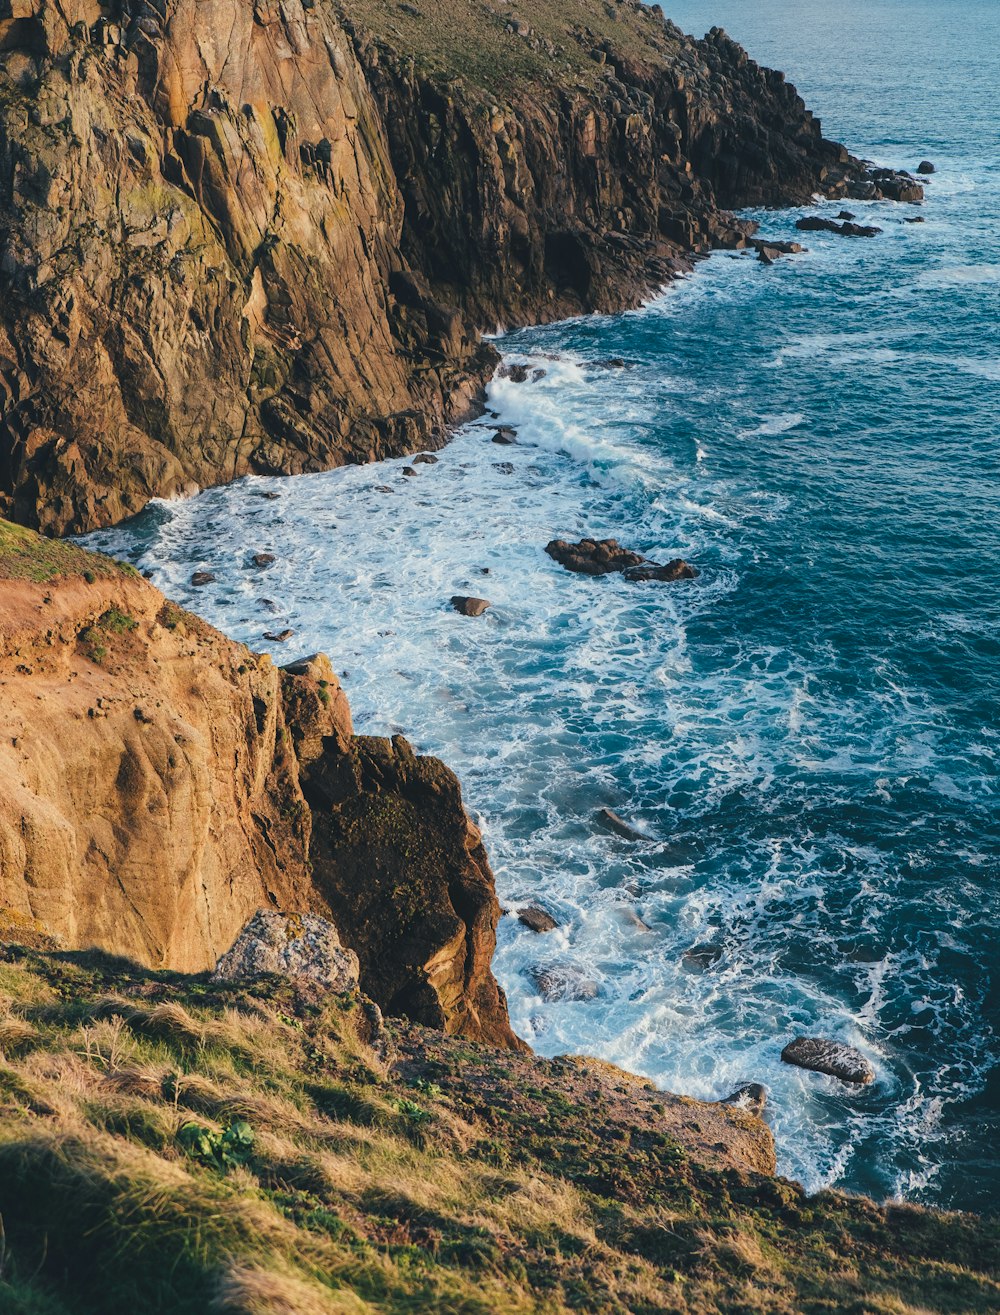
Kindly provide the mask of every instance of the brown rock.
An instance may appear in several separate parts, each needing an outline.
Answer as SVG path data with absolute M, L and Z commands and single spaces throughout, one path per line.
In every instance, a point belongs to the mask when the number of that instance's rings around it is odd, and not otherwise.
M 566 569 L 578 573 L 597 576 L 622 571 L 629 567 L 639 566 L 647 561 L 641 555 L 621 547 L 616 539 L 596 540 L 586 538 L 575 544 L 563 540 L 552 540 L 546 545 L 545 552 Z
M 293 474 L 438 447 L 450 425 L 474 408 L 499 358 L 472 325 L 521 325 L 580 313 L 621 311 L 689 266 L 690 256 L 715 247 L 743 248 L 754 227 L 726 209 L 807 202 L 812 195 L 921 198 L 915 179 L 865 167 L 829 140 L 786 80 L 758 68 L 720 28 L 696 42 L 631 5 L 614 6 L 616 39 L 599 41 L 608 62 L 584 81 L 563 75 L 548 46 L 575 47 L 588 7 L 551 16 L 560 31 L 542 38 L 518 18 L 523 39 L 497 41 L 495 7 L 475 0 L 463 11 L 464 40 L 492 54 L 486 70 L 463 67 L 441 98 L 446 66 L 425 72 L 413 62 L 412 34 L 459 59 L 447 6 L 425 6 L 419 20 L 391 5 L 366 5 L 347 22 L 336 6 L 239 4 L 231 0 L 165 0 L 156 13 L 102 26 L 92 47 L 72 10 L 51 0 L 33 0 L 30 18 L 0 19 L 4 61 L 31 73 L 7 80 L 0 104 L 0 400 L 0 511 L 55 533 L 95 528 L 139 511 L 152 496 L 173 496 L 250 473 Z M 611 20 L 594 0 L 591 28 L 605 30 Z M 528 380 L 523 363 L 509 377 Z
M 492 438 L 492 442 L 499 445 L 515 445 L 517 441 L 515 430 L 509 427 L 504 426 L 497 429 Z
M 478 832 L 464 812 L 458 780 L 438 759 L 416 756 L 407 741 L 398 736 L 391 740 L 355 736 L 346 752 L 325 741 L 323 754 L 304 771 L 304 789 L 311 808 L 313 830 L 311 852 L 316 886 L 329 905 L 344 943 L 359 954 L 361 988 L 388 1013 L 399 1013 L 426 1024 L 507 1047 L 524 1047 L 510 1030 L 505 999 L 490 971 L 499 911 L 490 867 Z
M 263 637 L 270 642 L 279 643 L 285 643 L 294 636 L 294 630 L 290 628 L 286 628 L 276 632 L 272 631 L 264 632 Z
M 477 617 L 482 615 L 491 605 L 489 601 L 481 598 L 466 596 L 453 596 L 451 600 L 451 606 L 462 615 L 469 617 Z
M 91 584 L 79 576 L 44 586 L 0 578 L 0 905 L 36 922 L 68 948 L 95 946 L 152 966 L 192 972 L 212 967 L 257 909 L 275 902 L 286 908 L 315 908 L 307 864 L 308 814 L 298 784 L 298 768 L 285 743 L 285 720 L 279 674 L 266 657 L 256 657 L 172 604 L 136 575 L 96 572 Z M 103 627 L 101 617 L 110 613 L 137 623 L 127 630 Z
M 606 807 L 598 810 L 597 817 L 598 822 L 605 828 L 626 839 L 633 840 L 649 840 L 647 836 L 632 826 L 611 809 Z
M 635 582 L 652 581 L 661 581 L 670 582 L 697 578 L 699 571 L 682 559 L 674 559 L 664 565 L 650 564 L 624 570 L 624 575 L 627 580 Z
M 251 564 L 256 567 L 262 569 L 274 563 L 276 559 L 274 554 L 267 552 L 260 552 L 255 554 L 251 558 Z
M 206 571 L 197 571 L 192 574 L 190 581 L 191 585 L 195 587 L 201 587 L 216 581 L 216 577 L 214 573 Z
M 783 1062 L 836 1077 L 846 1082 L 861 1085 L 872 1083 L 876 1076 L 874 1067 L 862 1054 L 851 1047 L 819 1038 L 798 1037 L 783 1048 L 781 1055 Z
M 517 914 L 518 921 L 535 933 L 542 934 L 558 928 L 559 924 L 547 911 L 536 905 L 531 905 L 519 910 Z
M 5 577 L 4 553 L 0 557 L 0 941 L 8 926 L 76 948 L 93 946 L 155 966 L 194 972 L 213 966 L 259 909 L 296 909 L 328 919 L 360 960 L 361 987 L 386 1009 L 502 1046 L 524 1048 L 510 1030 L 505 1001 L 490 971 L 499 908 L 482 839 L 464 811 L 458 781 L 438 759 L 416 757 L 407 742 L 354 738 L 347 701 L 326 656 L 307 657 L 281 671 L 172 604 L 139 577 L 65 545 L 72 573 L 45 584 Z M 18 567 L 32 543 L 48 562 L 56 548 L 28 534 L 18 542 Z

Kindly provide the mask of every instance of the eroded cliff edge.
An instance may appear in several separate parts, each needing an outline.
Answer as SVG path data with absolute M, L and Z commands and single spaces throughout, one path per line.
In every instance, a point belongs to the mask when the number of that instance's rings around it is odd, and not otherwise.
M 639 0 L 536 0 L 530 8 L 488 0 L 411 5 L 378 0 L 88 0 L 0 0 L 0 512 L 54 534 L 95 528 L 139 511 L 146 501 L 255 472 L 294 473 L 436 446 L 473 402 L 496 361 L 478 330 L 633 304 L 699 250 L 746 242 L 746 230 L 724 207 L 802 201 L 815 192 L 917 199 L 920 188 L 903 179 L 871 179 L 843 148 L 829 142 L 782 74 L 760 69 L 721 31 L 694 42 Z
M 282 671 L 175 606 L 133 572 L 103 558 L 0 521 L 0 919 L 19 939 L 51 937 L 68 948 L 96 947 L 149 965 L 196 973 L 212 966 L 259 907 L 320 913 L 332 920 L 361 961 L 361 988 L 385 1010 L 454 1033 L 516 1048 L 504 998 L 490 970 L 499 908 L 482 839 L 464 810 L 458 780 L 438 759 L 417 756 L 406 741 L 354 737 L 348 704 L 325 657 Z

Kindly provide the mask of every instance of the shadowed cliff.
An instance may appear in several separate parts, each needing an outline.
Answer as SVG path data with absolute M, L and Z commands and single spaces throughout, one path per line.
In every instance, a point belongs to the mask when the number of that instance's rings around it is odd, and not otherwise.
M 490 0 L 409 5 L 370 0 L 339 6 L 331 0 L 6 0 L 0 7 L 0 512 L 55 534 L 98 527 L 139 511 L 146 501 L 256 472 L 296 473 L 441 445 L 447 426 L 468 413 L 497 359 L 478 330 L 630 305 L 682 268 L 692 251 L 745 244 L 747 230 L 720 207 L 802 201 L 811 194 L 920 196 L 910 181 L 865 178 L 862 166 L 829 141 L 781 74 L 759 69 L 721 32 L 695 43 L 638 0 L 539 0 L 525 11 Z

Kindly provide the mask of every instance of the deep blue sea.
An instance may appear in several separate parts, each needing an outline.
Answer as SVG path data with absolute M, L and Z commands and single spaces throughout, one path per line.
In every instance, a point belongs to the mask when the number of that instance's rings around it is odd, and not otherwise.
M 484 422 L 469 426 L 414 479 L 397 462 L 286 481 L 253 479 L 181 503 L 155 504 L 138 521 L 90 541 L 139 562 L 168 593 L 258 649 L 265 630 L 295 629 L 278 661 L 323 648 L 333 656 L 364 732 L 402 732 L 455 767 L 485 832 L 505 907 L 541 901 L 562 924 L 543 937 L 505 917 L 496 962 L 517 1029 L 542 1053 L 593 1052 L 697 1097 L 720 1098 L 744 1081 L 766 1083 L 781 1170 L 806 1182 L 954 1206 L 995 1209 L 1000 1181 L 1000 870 L 1000 4 L 995 0 L 753 0 L 680 0 L 665 7 L 688 32 L 719 24 L 796 82 L 828 133 L 875 161 L 912 168 L 925 156 L 937 165 L 919 225 L 905 223 L 910 207 L 850 204 L 885 233 L 870 242 L 809 233 L 809 252 L 766 269 L 748 255 L 717 254 L 641 312 L 512 334 L 499 343 L 508 357 L 547 371 L 536 383 L 495 382 L 490 405 L 519 430 L 518 446 L 496 447 Z M 682 554 L 703 572 L 692 584 L 646 586 L 568 575 L 542 552 L 552 536 L 611 535 L 660 559 Z M 846 1040 L 873 1059 L 878 1081 L 861 1091 L 781 1064 L 780 1049 L 798 1032 Z M 599 987 L 595 999 L 543 1002 L 528 970 L 568 964 Z M 600 807 L 611 806 L 647 833 L 647 842 L 619 840 L 594 824 Z M 495 605 L 481 620 L 461 619 L 447 605 L 454 592 L 486 595 Z M 759 214 L 764 234 L 793 237 L 796 212 Z M 707 944 L 720 956 L 698 972 L 684 952 Z M 187 583 L 196 568 L 214 570 L 218 583 L 199 591 Z M 247 569 L 250 552 L 275 552 L 272 569 Z

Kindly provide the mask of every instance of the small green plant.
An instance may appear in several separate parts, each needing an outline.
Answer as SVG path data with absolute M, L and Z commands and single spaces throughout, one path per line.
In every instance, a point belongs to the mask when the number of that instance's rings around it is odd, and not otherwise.
M 121 635 L 135 630 L 139 623 L 129 615 L 116 608 L 111 608 L 99 618 L 98 624 L 105 632 Z
M 251 1126 L 244 1119 L 232 1122 L 221 1133 L 194 1121 L 185 1122 L 178 1131 L 177 1138 L 188 1155 L 205 1165 L 225 1172 L 246 1164 L 252 1156 L 255 1142 L 255 1135 Z
M 421 1124 L 429 1122 L 433 1117 L 431 1113 L 415 1102 L 404 1097 L 393 1100 L 393 1105 L 397 1112 L 414 1124 Z
M 433 1099 L 442 1097 L 444 1093 L 443 1089 L 436 1083 L 423 1078 L 419 1078 L 412 1084 L 414 1088 L 428 1097 Z

